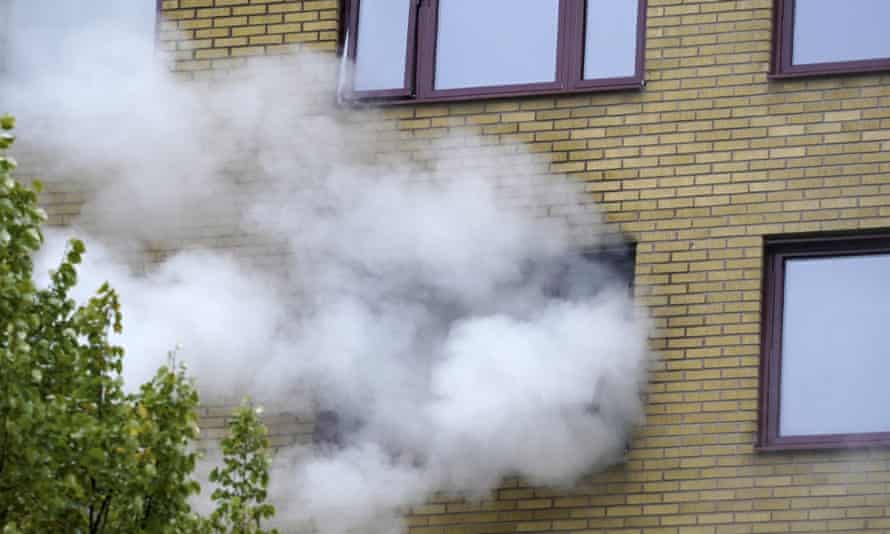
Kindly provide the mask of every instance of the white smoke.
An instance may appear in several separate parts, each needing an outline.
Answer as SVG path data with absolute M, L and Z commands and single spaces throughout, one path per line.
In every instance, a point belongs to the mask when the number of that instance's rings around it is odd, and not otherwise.
M 577 248 L 609 244 L 593 208 L 567 178 L 540 174 L 541 162 L 517 146 L 489 147 L 471 132 L 453 132 L 433 142 L 395 132 L 376 112 L 334 107 L 336 65 L 332 58 L 307 54 L 249 65 L 223 82 L 179 81 L 138 51 L 145 43 L 123 34 L 109 48 L 107 26 L 84 27 L 66 41 L 66 60 L 47 69 L 0 77 L 0 110 L 17 114 L 25 141 L 24 169 L 38 169 L 54 188 L 73 183 L 88 192 L 76 227 L 51 230 L 37 269 L 42 273 L 59 260 L 67 236 L 85 237 L 88 249 L 79 287 L 82 299 L 107 279 L 121 293 L 124 309 L 125 380 L 131 387 L 147 379 L 174 345 L 196 375 L 204 398 L 232 400 L 244 393 L 281 405 L 308 390 L 321 408 L 340 417 L 336 443 L 281 455 L 272 481 L 280 515 L 313 522 L 322 532 L 343 532 L 354 527 L 392 529 L 397 512 L 440 491 L 482 496 L 505 476 L 522 475 L 534 483 L 568 485 L 591 468 L 604 466 L 621 456 L 628 432 L 641 418 L 640 394 L 648 367 L 647 322 L 629 295 L 626 281 L 605 266 L 583 262 Z M 29 32 L 12 32 L 11 51 L 30 51 Z M 578 205 L 564 216 L 545 217 L 549 206 Z

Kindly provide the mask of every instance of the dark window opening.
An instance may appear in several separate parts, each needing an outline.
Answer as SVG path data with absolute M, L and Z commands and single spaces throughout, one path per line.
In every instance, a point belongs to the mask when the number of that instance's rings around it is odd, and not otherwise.
M 434 101 L 490 97 L 641 88 L 643 81 L 643 56 L 646 0 L 441 0 L 344 0 L 344 30 L 342 34 L 344 53 L 355 64 L 349 80 L 343 80 L 342 96 L 349 100 Z
M 337 411 L 329 409 L 322 409 L 316 415 L 312 438 L 313 442 L 317 445 L 340 448 L 344 447 L 350 443 L 352 436 L 362 428 L 363 424 L 359 419 L 338 413 Z
M 890 390 L 885 383 L 890 370 L 890 345 L 885 329 L 890 312 L 890 233 L 875 234 L 777 238 L 767 240 L 764 276 L 760 414 L 758 445 L 761 450 L 836 448 L 864 446 L 890 445 L 890 417 L 886 414 L 890 401 Z
M 516 284 L 517 288 L 532 286 L 541 289 L 542 294 L 534 299 L 540 303 L 540 297 L 562 300 L 570 300 L 594 297 L 607 289 L 625 288 L 629 293 L 633 286 L 636 247 L 635 243 L 623 243 L 585 249 L 555 258 L 530 260 L 522 266 L 523 278 Z M 322 448 L 340 449 L 352 444 L 365 425 L 362 416 L 337 407 L 325 406 L 317 413 L 313 435 L 313 442 Z M 444 322 L 448 323 L 466 316 L 466 312 L 459 303 L 450 302 L 426 288 L 411 288 L 411 297 L 421 300 L 432 300 L 438 313 L 445 317 Z M 593 416 L 602 416 L 598 399 L 592 395 L 587 411 Z M 591 384 L 591 391 L 602 391 L 608 384 Z M 405 451 L 390 451 L 394 457 L 402 456 Z M 503 288 L 502 293 L 509 293 L 511 288 Z

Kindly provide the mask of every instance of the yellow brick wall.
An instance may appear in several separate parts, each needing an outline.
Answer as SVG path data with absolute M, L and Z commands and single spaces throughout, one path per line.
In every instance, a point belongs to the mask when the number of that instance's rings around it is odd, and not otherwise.
M 163 20 L 160 24 L 159 36 L 163 49 L 170 53 L 174 59 L 173 69 L 186 77 L 201 78 L 244 65 L 250 57 L 284 54 L 300 46 L 321 50 L 336 50 L 339 17 L 338 0 L 162 0 Z
M 758 454 L 753 449 L 757 412 L 763 235 L 890 227 L 890 76 L 881 74 L 768 81 L 772 6 L 771 0 L 649 0 L 646 48 L 646 87 L 642 91 L 392 107 L 378 127 L 382 139 L 398 150 L 422 149 L 433 139 L 455 130 L 478 133 L 490 144 L 525 144 L 550 158 L 550 171 L 569 174 L 605 212 L 608 220 L 639 242 L 635 281 L 642 301 L 649 305 L 657 327 L 653 342 L 663 359 L 652 373 L 647 421 L 634 442 L 627 463 L 584 480 L 576 490 L 557 492 L 508 479 L 492 500 L 470 502 L 444 496 L 416 509 L 407 521 L 413 534 L 567 531 L 679 534 L 719 534 L 769 532 L 890 532 L 890 450 Z M 176 55 L 175 69 L 190 77 L 210 76 L 243 63 L 248 56 L 284 53 L 291 42 L 326 50 L 336 49 L 337 1 L 245 0 L 165 0 L 160 40 Z

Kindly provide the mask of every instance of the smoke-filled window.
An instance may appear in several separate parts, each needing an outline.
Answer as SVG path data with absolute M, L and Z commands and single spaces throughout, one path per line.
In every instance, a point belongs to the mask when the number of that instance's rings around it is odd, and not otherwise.
M 592 296 L 607 288 L 624 287 L 631 288 L 633 284 L 635 257 L 635 245 L 629 244 L 622 246 L 610 246 L 584 250 L 573 256 L 568 256 L 545 262 L 533 263 L 533 269 L 538 269 L 545 276 L 551 279 L 550 285 L 553 298 L 584 298 Z
M 157 0 L 0 0 L 0 51 L 4 72 L 17 78 L 38 77 L 61 71 L 67 72 L 83 68 L 94 68 L 96 64 L 113 64 L 117 62 L 136 61 L 153 53 L 157 18 Z
M 569 303 L 594 299 L 608 291 L 632 291 L 635 266 L 635 243 L 624 243 L 580 250 L 554 257 L 530 258 L 518 266 L 519 276 L 500 291 L 504 301 L 487 307 L 472 309 L 425 287 L 411 288 L 412 296 L 429 309 L 434 310 L 446 332 L 431 329 L 428 333 L 432 336 L 447 336 L 450 329 L 463 321 L 490 314 L 530 315 L 534 313 L 525 303 L 539 306 L 548 302 L 562 302 Z M 351 406 L 324 405 L 316 415 L 313 441 L 323 449 L 332 450 L 349 446 L 358 440 L 358 435 L 364 430 L 366 414 L 360 413 L 368 407 L 357 403 Z M 621 407 L 603 406 L 612 395 L 612 384 L 602 380 L 596 384 L 591 384 L 591 395 L 584 408 L 591 417 L 612 418 Z M 396 446 L 388 451 L 391 455 L 402 457 L 406 452 Z M 414 354 L 416 360 L 424 360 L 428 355 Z M 413 456 L 415 462 L 422 460 Z

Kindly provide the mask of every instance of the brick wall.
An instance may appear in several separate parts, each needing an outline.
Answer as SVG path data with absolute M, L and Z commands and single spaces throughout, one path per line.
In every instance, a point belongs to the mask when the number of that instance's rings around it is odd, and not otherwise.
M 767 80 L 771 43 L 771 0 L 649 0 L 646 48 L 646 87 L 642 91 L 392 107 L 375 127 L 386 150 L 420 151 L 450 132 L 475 133 L 491 145 L 525 145 L 549 159 L 550 172 L 566 174 L 586 196 L 571 201 L 573 210 L 595 200 L 611 222 L 638 242 L 636 283 L 641 300 L 650 306 L 657 328 L 652 341 L 662 358 L 651 378 L 647 424 L 638 432 L 626 464 L 587 478 L 573 490 L 555 491 L 507 479 L 494 499 L 474 502 L 442 496 L 416 509 L 407 520 L 412 534 L 452 534 L 476 532 L 584 531 L 659 534 L 720 534 L 766 532 L 890 532 L 890 450 L 754 453 L 760 332 L 763 236 L 783 233 L 890 227 L 890 75 L 861 75 L 781 81 Z M 174 69 L 189 78 L 213 77 L 243 64 L 250 57 L 286 53 L 291 43 L 329 51 L 336 49 L 337 1 L 247 0 L 164 0 L 160 39 L 174 55 Z M 51 208 L 72 209 L 66 193 L 50 200 Z M 546 215 L 569 209 L 556 203 L 542 208 Z
M 194 78 L 213 77 L 224 71 L 244 65 L 250 57 L 285 54 L 300 46 L 321 50 L 336 50 L 339 13 L 337 0 L 294 1 L 290 0 L 162 0 L 162 11 L 165 19 L 160 25 L 160 38 L 163 48 L 172 53 L 175 60 L 173 69 L 185 77 Z

